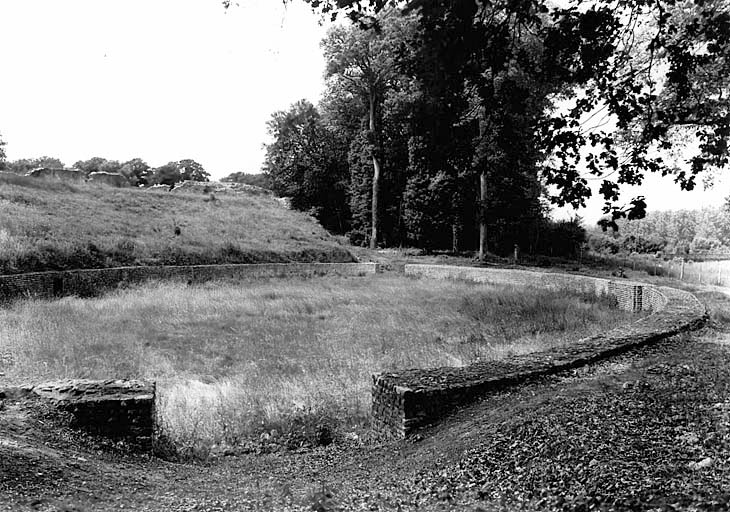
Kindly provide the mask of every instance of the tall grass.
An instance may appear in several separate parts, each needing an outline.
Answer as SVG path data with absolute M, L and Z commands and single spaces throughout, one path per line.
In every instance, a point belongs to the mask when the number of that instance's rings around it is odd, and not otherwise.
M 167 435 L 180 447 L 234 444 L 272 430 L 291 445 L 324 442 L 333 430 L 365 426 L 370 405 L 370 376 L 375 371 L 438 366 L 456 366 L 540 350 L 603 331 L 631 316 L 611 307 L 608 300 L 562 291 L 491 286 L 461 282 L 421 280 L 398 276 L 381 275 L 368 278 L 329 277 L 325 278 L 205 283 L 193 286 L 172 282 L 147 284 L 93 299 L 65 298 L 53 301 L 26 300 L 0 312 L 0 350 L 14 353 L 14 364 L 5 368 L 5 381 L 39 380 L 61 378 L 141 378 L 157 380 L 160 393 L 159 409 Z
M 136 189 L 119 189 L 68 184 L 0 173 L 0 274 L 57 269 L 86 268 L 149 264 L 243 263 L 273 261 L 352 261 L 352 256 L 312 218 L 307 215 L 282 208 L 274 198 L 258 195 L 221 195 L 213 200 L 207 194 L 157 193 Z

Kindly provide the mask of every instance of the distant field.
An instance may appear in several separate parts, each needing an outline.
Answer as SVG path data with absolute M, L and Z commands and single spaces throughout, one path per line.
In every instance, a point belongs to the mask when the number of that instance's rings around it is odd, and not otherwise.
M 730 286 L 730 261 L 726 260 L 719 261 L 689 261 L 685 263 L 683 269 L 680 261 L 661 261 L 657 263 L 659 271 L 656 275 L 662 275 L 685 281 L 692 283 L 716 285 L 721 286 Z
M 668 277 L 689 283 L 702 284 L 730 287 L 730 259 L 706 260 L 702 261 L 703 256 L 686 255 L 684 264 L 680 258 L 666 260 L 646 255 L 614 256 L 596 255 L 599 261 L 632 270 L 644 271 L 651 276 L 661 276 Z
M 182 194 L 68 184 L 0 173 L 0 274 L 47 270 L 135 265 L 233 263 L 302 261 L 352 261 L 352 256 L 310 216 L 282 208 L 273 198 L 265 196 L 221 195 L 215 198 L 202 194 Z
M 325 422 L 332 430 L 357 429 L 366 424 L 370 405 L 371 374 L 377 371 L 417 367 L 456 366 L 540 350 L 601 332 L 633 316 L 610 307 L 609 299 L 529 288 L 515 288 L 439 280 L 422 280 L 388 274 L 366 277 L 216 282 L 192 286 L 171 282 L 151 284 L 115 292 L 95 299 L 66 298 L 53 301 L 22 301 L 0 311 L 0 353 L 12 354 L 13 362 L 4 368 L 6 382 L 35 381 L 62 378 L 144 378 L 157 380 L 162 397 L 160 408 L 166 431 L 178 446 L 234 444 L 271 428 L 297 439 L 296 432 L 311 436 Z

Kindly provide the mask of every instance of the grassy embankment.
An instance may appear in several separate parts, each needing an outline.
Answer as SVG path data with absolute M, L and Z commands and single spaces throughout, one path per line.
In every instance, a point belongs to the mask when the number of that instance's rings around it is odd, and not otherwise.
M 71 297 L 53 301 L 22 301 L 0 311 L 0 337 L 15 360 L 4 369 L 6 381 L 35 381 L 59 378 L 144 378 L 157 380 L 161 398 L 159 409 L 166 435 L 182 450 L 205 450 L 213 445 L 236 445 L 275 429 L 278 444 L 324 443 L 335 433 L 365 427 L 370 404 L 370 376 L 375 371 L 419 367 L 456 366 L 540 350 L 602 331 L 634 316 L 609 307 L 608 299 L 529 288 L 500 287 L 459 282 L 423 280 L 385 274 L 366 278 L 327 278 L 208 283 L 194 286 L 173 282 L 148 284 L 88 300 Z
M 139 265 L 237 263 L 303 261 L 352 261 L 352 255 L 309 216 L 282 208 L 272 196 L 220 195 L 216 198 L 202 194 L 153 192 L 136 189 L 123 189 L 48 181 L 0 173 L 0 274 L 48 270 Z

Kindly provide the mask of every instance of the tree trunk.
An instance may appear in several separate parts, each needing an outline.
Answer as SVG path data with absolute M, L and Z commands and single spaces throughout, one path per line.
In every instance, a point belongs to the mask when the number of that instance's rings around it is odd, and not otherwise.
M 379 216 L 378 205 L 380 182 L 380 175 L 381 171 L 378 159 L 378 148 L 377 137 L 375 131 L 375 101 L 374 94 L 371 93 L 369 100 L 369 129 L 371 133 L 372 141 L 372 156 L 373 168 L 372 191 L 371 222 L 372 228 L 370 242 L 370 248 L 374 250 L 377 246 L 379 226 L 380 221 Z
M 487 180 L 485 164 L 483 161 L 480 176 L 480 211 L 479 223 L 480 227 L 479 240 L 479 260 L 484 262 L 488 249 L 487 235 L 486 212 L 487 186 Z M 482 142 L 485 135 L 485 120 L 486 114 L 483 106 L 479 122 L 479 131 L 480 143 Z
M 480 211 L 480 223 L 479 246 L 479 257 L 480 261 L 484 261 L 488 250 L 487 235 L 486 212 L 487 180 L 485 171 L 483 168 L 480 175 L 480 200 L 481 204 Z

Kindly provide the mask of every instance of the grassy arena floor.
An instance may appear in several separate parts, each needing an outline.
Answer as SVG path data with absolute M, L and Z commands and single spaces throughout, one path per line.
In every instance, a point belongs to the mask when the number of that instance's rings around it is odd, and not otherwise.
M 571 293 L 528 288 L 514 288 L 450 281 L 424 280 L 389 274 L 365 277 L 212 282 L 193 286 L 174 282 L 154 283 L 117 291 L 95 299 L 66 298 L 53 301 L 22 301 L 0 311 L 0 353 L 11 354 L 13 361 L 2 369 L 6 383 L 64 378 L 141 378 L 157 380 L 160 398 L 159 410 L 166 435 L 179 447 L 197 448 L 215 445 L 237 445 L 263 433 L 285 436 L 286 444 L 321 442 L 323 434 L 353 430 L 366 425 L 370 402 L 370 379 L 372 372 L 401 368 L 466 365 L 472 362 L 540 350 L 602 331 L 634 317 L 612 307 L 609 300 Z

